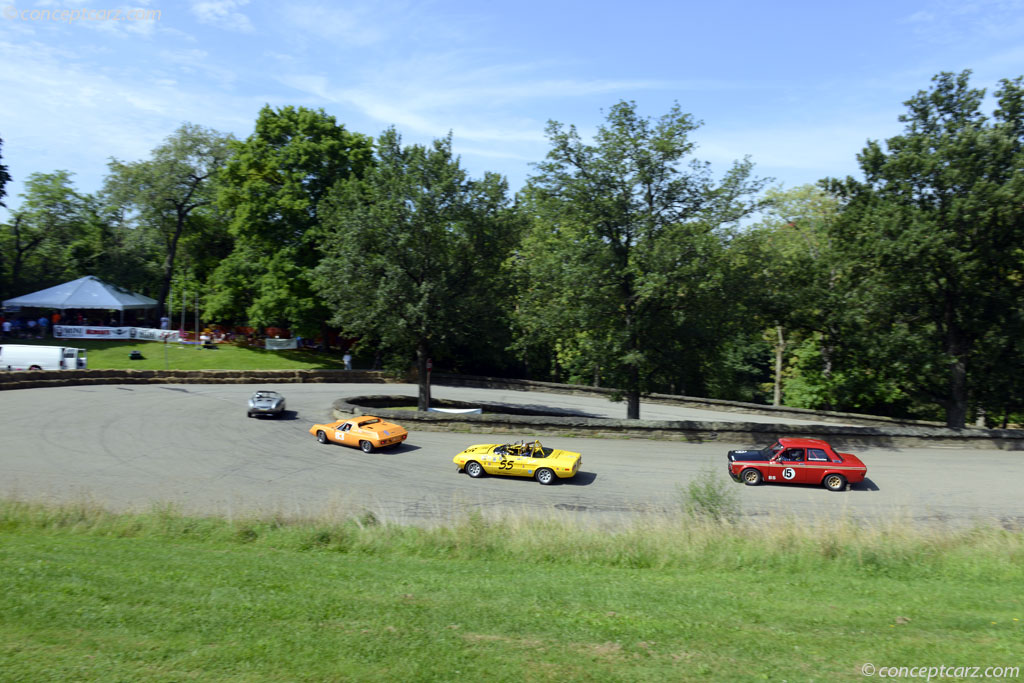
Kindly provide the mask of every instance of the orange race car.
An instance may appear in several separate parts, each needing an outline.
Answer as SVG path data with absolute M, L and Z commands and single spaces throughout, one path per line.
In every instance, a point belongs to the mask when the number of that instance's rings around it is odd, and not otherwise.
M 408 434 L 403 427 L 372 416 L 360 416 L 325 424 L 314 424 L 309 431 L 322 444 L 332 442 L 360 448 L 366 453 L 371 453 L 374 449 L 399 444 L 407 438 Z

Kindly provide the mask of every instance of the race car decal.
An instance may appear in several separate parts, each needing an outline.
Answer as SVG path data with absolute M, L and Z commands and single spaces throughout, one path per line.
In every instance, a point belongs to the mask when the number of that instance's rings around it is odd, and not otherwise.
M 789 480 L 795 478 L 795 469 L 788 467 L 783 470 L 782 475 L 784 479 Z

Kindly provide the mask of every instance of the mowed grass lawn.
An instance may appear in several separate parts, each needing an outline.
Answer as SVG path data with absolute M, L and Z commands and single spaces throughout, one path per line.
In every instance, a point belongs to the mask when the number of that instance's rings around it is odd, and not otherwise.
M 88 368 L 93 369 L 202 370 L 207 369 L 244 370 L 339 369 L 344 367 L 341 356 L 304 350 L 270 351 L 231 344 L 218 344 L 216 350 L 201 349 L 194 345 L 139 341 L 108 341 L 72 339 L 51 339 L 10 340 L 5 343 L 69 346 L 87 349 Z M 129 356 L 132 350 L 138 350 L 144 357 L 140 360 L 130 360 Z
M 867 529 L 841 523 L 807 530 L 792 522 L 738 527 L 685 516 L 612 532 L 536 520 L 490 521 L 475 516 L 455 526 L 426 529 L 377 525 L 370 515 L 339 521 L 233 520 L 187 518 L 166 510 L 120 516 L 83 506 L 51 507 L 0 502 L 0 679 L 7 681 L 782 681 L 864 680 L 863 666 L 1022 666 L 1024 633 L 1024 545 L 1019 531 L 888 528 Z

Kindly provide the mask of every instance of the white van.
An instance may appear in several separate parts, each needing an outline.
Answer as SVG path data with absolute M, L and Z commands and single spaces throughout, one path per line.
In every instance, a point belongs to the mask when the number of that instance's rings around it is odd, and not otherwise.
M 87 369 L 86 349 L 71 347 L 32 345 L 2 344 L 0 348 L 0 371 Z

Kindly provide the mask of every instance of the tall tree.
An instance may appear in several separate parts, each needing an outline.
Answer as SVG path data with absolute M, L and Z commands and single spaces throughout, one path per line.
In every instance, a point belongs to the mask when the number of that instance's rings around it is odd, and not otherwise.
M 318 289 L 333 311 L 332 323 L 351 335 L 380 341 L 391 352 L 405 358 L 415 357 L 419 374 L 418 408 L 426 411 L 430 402 L 428 360 L 449 350 L 460 338 L 479 337 L 481 327 L 487 327 L 487 334 L 501 338 L 504 330 L 486 326 L 484 322 L 499 322 L 487 305 L 495 299 L 495 283 L 501 275 L 501 263 L 516 241 L 515 218 L 508 210 L 507 185 L 502 177 L 489 173 L 479 180 L 470 180 L 453 154 L 451 135 L 428 146 L 403 146 L 399 134 L 392 128 L 382 134 L 376 145 L 376 162 L 363 179 L 351 179 L 338 186 L 326 223 L 333 233 L 323 249 L 323 259 L 317 270 Z
M 3 201 L 3 199 L 6 195 L 5 185 L 12 180 L 6 165 L 0 164 L 0 207 L 6 207 L 6 205 Z M 0 149 L 2 149 L 3 139 L 0 137 Z M 2 154 L 0 154 L 0 160 L 2 160 Z
M 905 103 L 909 111 L 899 118 L 905 125 L 904 133 L 881 144 L 872 140 L 858 157 L 865 179 L 831 183 L 847 200 L 842 220 L 836 223 L 836 237 L 856 269 L 852 281 L 870 319 L 882 327 L 885 346 L 876 362 L 901 362 L 907 369 L 905 379 L 908 390 L 943 406 L 948 427 L 963 428 L 984 367 L 993 367 L 984 356 L 986 349 L 1007 348 L 993 331 L 1018 328 L 1024 271 L 1020 246 L 1024 241 L 1024 94 L 1020 78 L 1002 81 L 996 93 L 998 107 L 990 119 L 980 110 L 986 91 L 969 87 L 969 72 L 937 74 L 929 91 L 921 91 Z
M 767 205 L 761 219 L 738 236 L 731 248 L 744 254 L 748 267 L 746 297 L 753 303 L 751 323 L 760 323 L 765 339 L 772 344 L 774 357 L 773 403 L 800 407 L 818 409 L 847 409 L 867 407 L 872 398 L 858 394 L 865 386 L 882 384 L 877 374 L 862 384 L 863 369 L 849 363 L 858 343 L 857 324 L 853 322 L 846 264 L 837 252 L 831 230 L 841 211 L 839 199 L 819 186 L 806 185 L 786 190 L 775 188 L 765 194 Z
M 751 178 L 751 161 L 736 162 L 719 182 L 712 177 L 710 165 L 692 158 L 695 146 L 689 135 L 701 125 L 676 105 L 657 121 L 639 116 L 634 102 L 621 102 L 613 106 L 591 145 L 582 140 L 574 127 L 551 122 L 546 130 L 552 148 L 531 182 L 537 208 L 523 263 L 531 274 L 519 307 L 529 335 L 564 330 L 559 340 L 569 354 L 586 365 L 600 366 L 602 375 L 626 394 L 628 418 L 639 419 L 639 400 L 669 368 L 678 367 L 695 352 L 702 320 L 714 310 L 708 304 L 717 287 L 710 264 L 719 257 L 719 228 L 745 217 L 758 205 L 754 195 L 764 183 Z M 567 307 L 551 307 L 552 301 L 563 301 Z
M 319 246 L 325 234 L 322 225 L 323 204 L 335 183 L 361 175 L 372 160 L 372 139 L 346 129 L 323 111 L 291 106 L 276 110 L 267 106 L 260 111 L 253 134 L 243 142 L 234 144 L 234 154 L 220 181 L 219 203 L 231 216 L 230 230 L 237 240 L 232 254 L 212 276 L 219 293 L 209 301 L 211 315 L 231 315 L 242 309 L 254 325 L 290 325 L 306 336 L 326 332 L 326 321 L 332 314 L 313 289 L 313 271 L 320 259 Z
M 2 290 L 21 294 L 26 290 L 56 285 L 63 280 L 84 275 L 84 269 L 102 248 L 99 224 L 94 199 L 80 194 L 74 189 L 69 171 L 56 171 L 52 173 L 33 173 L 27 179 L 19 208 L 12 212 L 12 222 L 0 228 L 0 262 L 2 266 Z
M 215 199 L 214 180 L 229 156 L 229 136 L 192 124 L 184 124 L 153 151 L 150 159 L 127 163 L 112 159 L 109 164 L 110 172 L 106 181 L 105 194 L 110 201 L 129 208 L 128 215 L 139 227 L 153 231 L 161 237 L 163 244 L 162 274 L 157 299 L 162 312 L 166 304 L 182 239 L 202 230 Z

